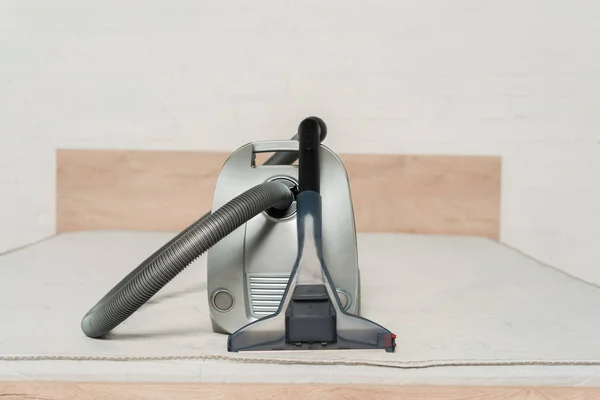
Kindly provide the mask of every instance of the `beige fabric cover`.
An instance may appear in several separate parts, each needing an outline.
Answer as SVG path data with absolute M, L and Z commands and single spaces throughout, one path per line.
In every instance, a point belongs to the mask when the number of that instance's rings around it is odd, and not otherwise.
M 132 232 L 82 232 L 57 236 L 22 249 L 0 256 L 0 379 L 33 379 L 294 382 L 333 382 L 541 384 L 600 384 L 600 290 L 496 242 L 484 238 L 391 234 L 358 234 L 363 297 L 363 315 L 387 327 L 397 334 L 398 351 L 392 354 L 382 351 L 342 351 L 226 353 L 226 336 L 212 333 L 207 308 L 205 260 L 202 256 L 105 340 L 88 339 L 80 330 L 80 321 L 85 312 L 128 272 L 175 234 Z

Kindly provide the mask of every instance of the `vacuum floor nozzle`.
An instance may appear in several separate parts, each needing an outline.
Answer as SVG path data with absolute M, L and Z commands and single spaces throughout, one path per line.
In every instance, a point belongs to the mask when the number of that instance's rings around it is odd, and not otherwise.
M 279 307 L 276 313 L 254 321 L 231 334 L 228 339 L 228 352 L 247 351 L 298 350 L 331 349 L 384 349 L 388 352 L 395 351 L 395 335 L 387 329 L 365 318 L 346 312 L 338 296 L 323 257 L 321 198 L 319 191 L 319 123 L 307 118 L 301 123 L 299 131 L 299 193 L 296 198 L 297 206 L 298 255 Z
M 267 316 L 250 323 L 229 336 L 228 341 L 228 351 L 233 352 L 245 351 L 359 349 L 384 349 L 388 352 L 395 351 L 395 335 L 387 329 L 365 318 L 351 314 L 345 311 L 334 289 L 333 283 L 323 259 L 322 253 L 320 207 L 321 195 L 312 191 L 304 191 L 297 196 L 298 212 L 298 226 L 299 250 L 298 257 L 278 310 L 275 314 Z

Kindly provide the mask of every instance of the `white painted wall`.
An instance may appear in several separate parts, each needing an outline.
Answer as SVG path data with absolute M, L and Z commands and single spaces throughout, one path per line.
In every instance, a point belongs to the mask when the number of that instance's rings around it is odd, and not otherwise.
M 291 137 L 300 120 L 310 114 L 320 115 L 329 123 L 328 145 L 340 152 L 459 153 L 504 156 L 502 211 L 502 240 L 535 257 L 590 280 L 600 282 L 600 48 L 599 2 L 594 0 L 448 0 L 226 1 L 106 0 L 94 3 L 75 0 L 2 0 L 0 8 L 0 252 L 51 235 L 54 227 L 54 152 L 55 148 L 216 149 L 233 150 L 248 141 Z

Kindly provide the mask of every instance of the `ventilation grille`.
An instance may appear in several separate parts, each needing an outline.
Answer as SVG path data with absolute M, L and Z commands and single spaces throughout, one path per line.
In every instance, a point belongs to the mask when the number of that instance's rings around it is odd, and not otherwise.
M 280 275 L 278 276 L 249 276 L 249 282 L 252 313 L 259 318 L 275 313 L 279 306 L 290 276 Z

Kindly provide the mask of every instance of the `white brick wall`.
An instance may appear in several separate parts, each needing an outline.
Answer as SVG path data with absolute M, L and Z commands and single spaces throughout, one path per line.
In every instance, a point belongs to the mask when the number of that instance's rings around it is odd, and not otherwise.
M 503 155 L 502 240 L 529 254 L 600 284 L 600 91 L 599 2 L 592 0 L 495 0 L 449 0 L 293 1 L 209 1 L 107 0 L 92 3 L 75 0 L 3 0 L 0 9 L 0 252 L 52 234 L 54 225 L 54 150 L 58 147 L 114 148 L 233 149 L 249 141 L 291 136 L 301 118 L 313 113 L 324 117 L 332 131 L 326 142 L 338 152 L 452 153 Z

